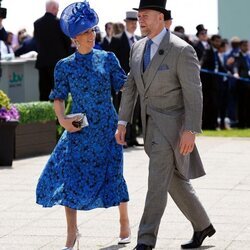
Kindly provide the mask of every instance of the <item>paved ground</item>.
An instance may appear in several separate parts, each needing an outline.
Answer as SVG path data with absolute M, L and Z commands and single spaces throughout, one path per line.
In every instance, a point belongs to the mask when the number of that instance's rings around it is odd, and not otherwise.
M 212 238 L 207 239 L 201 249 L 222 250 L 250 250 L 250 139 L 216 138 L 199 137 L 197 143 L 208 175 L 192 182 L 199 196 L 206 207 L 217 232 Z M 0 168 L 0 250 L 34 250 L 38 249 L 53 250 L 60 250 L 64 245 L 66 232 L 65 227 L 64 211 L 62 207 L 43 208 L 35 204 L 35 189 L 37 180 L 41 171 L 47 160 L 47 156 L 14 161 L 12 168 Z M 128 185 L 131 199 L 129 209 L 132 231 L 132 243 L 124 247 L 117 246 L 117 237 L 119 232 L 118 215 L 118 208 L 98 209 L 92 211 L 79 213 L 79 228 L 83 236 L 80 240 L 80 250 L 103 250 L 132 249 L 136 243 L 137 229 L 142 212 L 147 185 L 147 166 L 148 160 L 141 148 L 125 150 L 125 175 Z M 180 244 L 190 239 L 192 235 L 192 230 L 190 225 L 176 207 L 170 198 L 169 203 L 162 220 L 156 249 L 180 249 Z

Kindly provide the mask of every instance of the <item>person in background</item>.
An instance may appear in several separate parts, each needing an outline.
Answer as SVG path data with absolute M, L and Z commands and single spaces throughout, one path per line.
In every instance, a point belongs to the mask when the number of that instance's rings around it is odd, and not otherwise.
M 16 50 L 15 51 L 15 56 L 18 57 L 29 52 L 33 51 L 37 52 L 37 47 L 36 42 L 34 37 L 28 37 L 30 38 L 26 38 L 23 42 L 21 46 Z
M 172 24 L 173 20 L 172 22 L 173 19 L 171 15 L 171 10 L 167 10 L 165 17 L 164 16 L 165 22 L 165 26 L 169 31 L 170 29 L 170 28 Z
M 185 30 L 183 26 L 177 25 L 179 26 L 175 26 L 174 31 L 180 33 L 185 34 Z
M 99 20 L 97 13 L 90 6 L 88 1 L 69 4 L 61 14 L 60 20 L 62 31 L 76 43 L 77 51 L 68 57 L 59 61 L 55 68 L 55 87 L 50 95 L 50 99 L 54 101 L 54 108 L 60 124 L 65 130 L 46 165 L 39 179 L 36 192 L 37 198 L 37 203 L 45 207 L 51 207 L 55 205 L 61 205 L 65 207 L 65 211 L 67 223 L 67 241 L 64 250 L 72 250 L 75 242 L 79 242 L 79 234 L 77 226 L 77 210 L 89 210 L 97 208 L 107 208 L 113 206 L 119 206 L 120 216 L 120 236 L 117 243 L 124 244 L 130 243 L 130 231 L 127 204 L 129 198 L 126 183 L 123 176 L 123 151 L 122 146 L 118 145 L 115 139 L 116 126 L 118 118 L 111 99 L 111 86 L 118 92 L 123 86 L 126 76 L 117 59 L 113 53 L 100 50 L 93 49 L 95 42 L 95 28 Z M 76 122 L 77 117 L 71 118 L 65 116 L 65 101 L 69 92 L 72 97 L 72 114 L 85 113 L 88 121 L 88 126 L 83 128 Z
M 128 73 L 130 68 L 129 65 L 129 54 L 132 44 L 141 38 L 139 36 L 135 35 L 135 31 L 137 27 L 137 12 L 135 11 L 127 11 L 126 14 L 126 18 L 124 19 L 125 25 L 125 30 L 121 33 L 113 37 L 110 46 L 111 47 L 111 51 L 115 53 L 115 54 L 119 60 L 122 67 L 126 73 Z M 117 108 L 118 111 L 119 106 L 119 102 Z
M 196 31 L 197 29 L 196 37 L 197 35 L 198 40 L 195 44 L 194 42 L 194 48 L 197 54 L 199 61 L 201 61 L 204 54 L 206 50 L 210 49 L 210 46 L 208 40 L 207 29 L 205 29 L 203 24 L 200 24 L 196 26 Z
M 237 83 L 237 79 L 230 76 L 229 81 L 229 90 L 228 111 L 228 115 L 230 122 L 230 126 L 232 127 L 236 127 L 238 123 L 238 100 Z M 231 49 L 227 52 L 225 57 L 227 70 L 228 70 L 233 76 L 236 72 L 237 74 L 236 61 L 239 56 L 240 48 L 240 38 L 236 36 L 235 36 L 230 39 L 230 43 Z
M 0 18 L 0 42 L 2 41 L 6 41 L 7 37 L 7 33 L 4 27 L 3 28 L 3 23 L 2 25 L 3 18 Z M 2 72 L 1 63 L 0 66 L 0 79 L 2 76 Z M 0 61 L 1 59 L 1 52 L 0 54 Z
M 111 22 L 109 22 L 105 24 L 105 28 L 106 36 L 104 37 L 102 42 L 101 43 L 101 47 L 106 51 L 110 51 L 110 45 L 112 40 L 113 34 L 113 23 Z
M 6 41 L 7 37 L 7 33 L 4 27 L 3 26 L 2 22 L 3 20 L 4 19 L 0 18 L 0 40 L 5 41 Z
M 59 8 L 59 3 L 54 0 L 50 0 L 46 2 L 46 13 L 40 18 L 34 22 L 34 37 L 36 42 L 38 55 L 37 54 L 36 67 L 39 72 L 39 83 L 40 101 L 45 101 L 49 100 L 49 95 L 51 91 L 54 87 L 54 68 L 56 64 L 60 59 L 65 57 L 69 55 L 71 50 L 71 41 L 68 37 L 64 35 L 60 28 L 59 20 L 57 16 Z
M 229 125 L 226 121 L 228 104 L 229 88 L 229 81 L 228 77 L 224 76 L 223 77 L 219 77 L 218 82 L 218 113 L 217 117 L 219 118 L 218 121 L 218 128 L 223 130 L 228 129 L 230 129 Z M 225 73 L 229 73 L 227 72 L 226 63 L 226 53 L 228 45 L 228 41 L 224 39 L 223 38 L 220 45 L 218 48 L 218 57 L 221 64 L 222 72 Z
M 100 28 L 97 26 L 95 28 L 95 35 L 96 33 L 95 42 L 94 49 L 98 49 L 101 50 L 103 49 L 101 45 L 101 40 L 102 40 Z
M 188 43 L 193 46 L 193 42 L 189 39 L 188 35 L 185 34 L 185 30 L 183 26 L 176 26 L 174 29 L 173 33 Z
M 32 36 L 28 35 L 27 31 L 24 27 L 24 29 L 19 30 L 17 36 L 19 46 L 21 46 L 25 40 L 31 37 Z
M 13 33 L 11 32 L 7 32 L 7 36 L 6 41 L 4 41 L 0 40 L 0 47 L 1 55 L 1 59 L 11 60 L 15 58 L 15 56 L 12 46 L 11 47 L 13 37 Z
M 237 84 L 238 94 L 238 127 L 241 128 L 250 128 L 250 82 L 246 82 L 244 81 L 238 80 Z M 240 46 L 239 55 L 236 59 L 235 65 L 236 69 L 235 70 L 234 76 L 238 78 L 239 77 L 247 79 L 245 80 L 250 80 L 250 62 L 249 47 L 248 40 L 241 40 L 240 42 Z
M 222 40 L 221 36 L 216 34 L 217 35 L 212 35 L 210 42 L 210 49 L 206 50 L 201 61 L 201 68 L 204 70 L 208 70 L 213 73 L 202 72 L 201 77 L 203 96 L 203 106 L 202 129 L 212 130 L 216 130 L 218 128 L 218 124 L 217 120 L 218 116 L 219 102 L 218 97 L 220 81 L 222 80 L 221 76 L 218 76 L 216 73 L 220 72 L 227 73 L 227 71 L 224 67 L 218 55 L 218 49 L 220 48 Z
M 125 25 L 124 24 L 120 22 L 115 22 L 117 23 L 113 23 L 113 34 L 114 36 L 122 33 L 122 31 L 123 33 L 125 29 Z
M 205 238 L 214 234 L 215 230 L 204 208 L 196 195 L 191 183 L 190 179 L 202 177 L 205 173 L 199 154 L 195 145 L 195 134 L 201 133 L 202 101 L 202 93 L 199 73 L 200 69 L 198 60 L 193 47 L 167 30 L 164 22 L 167 12 L 165 8 L 166 0 L 157 1 L 153 0 L 141 0 L 138 8 L 133 8 L 138 11 L 138 17 L 141 33 L 144 38 L 135 43 L 131 51 L 130 62 L 130 71 L 123 90 L 116 139 L 119 144 L 124 145 L 126 132 L 126 124 L 131 118 L 137 91 L 139 92 L 141 103 L 141 110 L 145 150 L 149 158 L 148 190 L 144 210 L 139 227 L 136 250 L 150 250 L 155 248 L 160 222 L 166 206 L 169 193 L 178 207 L 190 222 L 194 231 L 192 239 L 187 243 L 180 246 L 184 249 L 197 248 L 201 246 Z
M 12 43 L 12 46 L 15 53 L 17 49 L 18 50 L 21 46 L 22 47 L 24 41 L 31 38 L 31 37 L 27 32 L 26 28 L 24 28 L 20 29 L 17 33 L 17 35 L 14 35 Z

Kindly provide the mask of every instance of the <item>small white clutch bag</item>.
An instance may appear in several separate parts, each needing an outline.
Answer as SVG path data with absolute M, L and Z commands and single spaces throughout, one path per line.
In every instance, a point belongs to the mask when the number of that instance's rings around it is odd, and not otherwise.
M 65 116 L 68 118 L 76 118 L 74 119 L 76 120 L 72 121 L 72 125 L 77 128 L 82 128 L 88 126 L 89 126 L 89 125 L 86 114 L 84 113 L 76 113 L 74 114 L 70 114 Z

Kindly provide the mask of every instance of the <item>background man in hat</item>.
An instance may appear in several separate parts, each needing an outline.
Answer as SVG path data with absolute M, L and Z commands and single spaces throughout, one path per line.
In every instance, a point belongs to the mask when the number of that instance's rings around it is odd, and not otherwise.
M 172 21 L 173 19 L 171 15 L 171 11 L 169 10 L 167 10 L 167 14 L 165 18 L 164 17 L 165 21 L 165 26 L 169 31 L 172 24 Z
M 203 24 L 200 24 L 196 26 L 196 30 L 197 30 L 196 36 L 198 37 L 198 40 L 196 44 L 194 44 L 194 48 L 197 54 L 199 60 L 200 62 L 206 50 L 210 49 L 210 44 L 209 46 L 208 40 L 207 29 L 205 29 Z
M 116 35 L 118 36 L 113 37 L 110 45 L 110 50 L 114 52 L 118 59 L 122 67 L 126 74 L 128 74 L 130 70 L 129 62 L 129 58 L 130 50 L 134 42 L 139 41 L 140 37 L 134 34 L 137 28 L 137 11 L 126 11 L 126 18 L 124 19 L 125 25 L 125 29 L 123 33 Z M 125 145 L 129 147 L 134 146 L 141 146 L 136 139 L 136 124 L 140 119 L 140 108 L 139 101 L 136 101 L 136 107 L 134 111 L 134 116 L 131 123 L 129 125 L 128 123 L 126 141 L 128 143 Z M 121 97 L 122 92 L 116 93 L 112 93 L 114 105 L 118 113 L 120 105 Z
M 138 10 L 138 18 L 141 31 L 144 38 L 134 44 L 131 51 L 130 64 L 131 69 L 123 91 L 116 139 L 119 144 L 125 144 L 126 127 L 122 124 L 131 119 L 136 92 L 140 94 L 143 131 L 146 152 L 150 158 L 149 169 L 148 189 L 144 211 L 139 228 L 137 250 L 149 250 L 155 247 L 160 221 L 167 203 L 168 192 L 179 208 L 191 223 L 194 230 L 193 238 L 187 244 L 183 244 L 182 248 L 187 249 L 199 247 L 207 236 L 212 236 L 215 232 L 206 212 L 195 193 L 189 179 L 197 178 L 205 174 L 201 160 L 195 144 L 195 134 L 201 132 L 202 101 L 201 84 L 199 74 L 199 64 L 194 48 L 170 32 L 166 30 L 164 20 L 167 13 L 165 8 L 166 0 L 141 0 Z

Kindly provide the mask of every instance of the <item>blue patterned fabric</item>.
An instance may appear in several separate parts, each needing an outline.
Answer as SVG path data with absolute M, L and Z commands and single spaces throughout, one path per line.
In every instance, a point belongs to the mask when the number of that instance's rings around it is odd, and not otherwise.
M 49 208 L 54 205 L 61 205 L 80 210 L 87 210 L 104 207 L 105 208 L 118 205 L 129 200 L 126 182 L 123 177 L 123 157 L 122 146 L 117 144 L 114 136 L 117 126 L 118 117 L 111 100 L 111 86 L 118 92 L 123 85 L 126 77 L 117 60 L 113 53 L 94 49 L 91 53 L 84 55 L 77 52 L 67 58 L 63 59 L 57 63 L 55 70 L 55 88 L 50 95 L 50 99 L 66 99 L 70 91 L 73 99 L 72 113 L 77 113 L 81 112 L 86 113 L 88 119 L 89 125 L 78 132 L 72 133 L 65 131 L 59 141 L 52 154 L 39 179 L 36 192 L 37 198 L 37 203 Z

